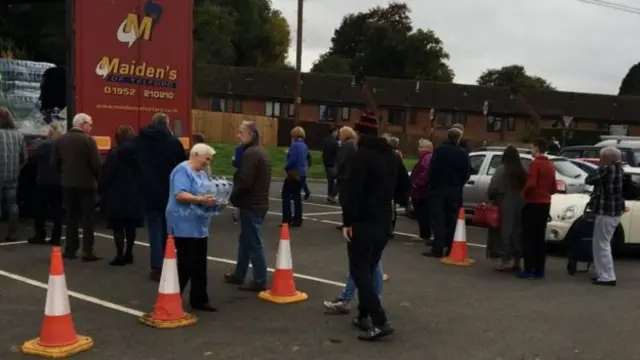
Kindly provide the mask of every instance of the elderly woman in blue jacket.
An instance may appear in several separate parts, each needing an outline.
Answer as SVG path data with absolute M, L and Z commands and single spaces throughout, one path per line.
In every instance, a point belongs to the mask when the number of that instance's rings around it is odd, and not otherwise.
M 191 281 L 190 294 L 190 304 L 193 309 L 212 312 L 217 310 L 210 305 L 207 289 L 207 255 L 210 219 L 217 209 L 215 197 L 210 193 L 211 185 L 211 180 L 206 170 L 210 165 L 211 160 L 215 152 L 210 146 L 201 143 L 193 146 L 188 160 L 181 163 L 175 167 L 170 176 L 170 192 L 169 201 L 166 209 L 167 227 L 168 233 L 174 235 L 177 254 L 177 264 L 179 281 L 181 292 L 186 288 L 187 284 Z
M 302 223 L 302 197 L 301 192 L 306 181 L 307 171 L 307 162 L 308 148 L 304 141 L 306 134 L 302 127 L 296 126 L 291 131 L 292 142 L 286 156 L 286 160 L 285 171 L 286 175 L 282 189 L 282 215 L 283 213 L 282 223 L 286 223 L 293 227 L 300 227 Z M 290 207 L 293 201 L 293 215 Z

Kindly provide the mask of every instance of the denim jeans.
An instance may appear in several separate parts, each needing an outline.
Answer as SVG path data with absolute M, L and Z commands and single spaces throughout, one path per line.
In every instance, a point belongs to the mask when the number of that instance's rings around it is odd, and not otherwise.
M 17 191 L 18 183 L 13 181 L 11 182 L 0 182 L 0 218 L 4 209 L 8 212 L 8 229 L 7 238 L 15 238 L 17 233 L 19 217 L 19 210 L 17 202 Z
M 256 212 L 244 209 L 239 209 L 240 230 L 237 261 L 235 272 L 235 279 L 240 282 L 244 282 L 248 269 L 250 262 L 253 270 L 253 280 L 256 285 L 266 287 L 267 283 L 267 268 L 261 228 L 266 212 Z
M 166 217 L 164 211 L 147 212 L 147 221 L 148 233 L 150 248 L 150 267 L 153 272 L 160 272 L 162 269 L 164 258 L 164 254 L 167 235 L 167 230 Z
M 306 182 L 306 177 L 302 176 L 299 181 L 291 179 L 285 179 L 283 183 L 281 194 L 282 200 L 282 212 L 283 214 L 282 223 L 287 223 L 300 224 L 302 221 L 302 198 L 301 193 Z M 292 215 L 291 203 L 293 203 L 293 213 Z
M 355 296 L 356 286 L 350 273 L 348 277 L 347 283 L 340 296 L 338 297 L 342 300 L 351 302 Z M 382 293 L 383 281 L 383 275 L 382 264 L 378 263 L 375 270 L 375 284 L 378 296 L 381 297 Z

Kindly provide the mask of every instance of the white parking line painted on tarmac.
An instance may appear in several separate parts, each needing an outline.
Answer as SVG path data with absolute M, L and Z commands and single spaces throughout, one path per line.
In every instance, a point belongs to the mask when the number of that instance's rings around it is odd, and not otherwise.
M 120 312 L 139 317 L 145 314 L 142 311 L 136 310 L 104 300 L 91 296 L 73 291 L 67 291 L 69 297 L 88 302 L 103 307 Z M 48 289 L 48 284 L 32 279 L 19 275 L 2 270 L 0 270 L 0 276 L 2 276 L 19 282 L 36 287 L 46 290 Z
M 5 246 L 16 245 L 29 243 L 26 241 L 17 241 L 15 242 L 10 242 L 0 243 L 0 246 Z
M 310 213 L 306 213 L 306 216 L 318 216 L 335 215 L 339 215 L 343 213 L 340 211 L 334 211 L 332 212 L 320 212 Z
M 319 283 L 341 287 L 347 286 L 344 283 L 321 278 L 302 274 L 294 273 L 294 277 Z M 236 261 L 230 259 L 220 258 L 218 257 L 206 256 L 209 261 L 224 263 L 232 265 L 236 265 Z M 109 239 L 113 239 L 113 236 L 103 233 L 95 232 L 93 235 Z M 151 246 L 147 243 L 139 241 L 135 241 L 135 243 L 142 246 L 148 247 Z M 275 272 L 275 268 L 266 268 L 270 272 Z

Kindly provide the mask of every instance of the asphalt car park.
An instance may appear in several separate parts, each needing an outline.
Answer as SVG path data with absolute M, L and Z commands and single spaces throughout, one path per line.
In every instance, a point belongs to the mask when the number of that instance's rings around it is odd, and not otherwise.
M 565 259 L 554 257 L 549 258 L 548 278 L 543 281 L 525 281 L 494 272 L 484 257 L 485 230 L 469 227 L 467 232 L 471 256 L 478 261 L 472 268 L 450 267 L 420 255 L 425 245 L 411 240 L 417 230 L 414 221 L 401 217 L 383 260 L 385 270 L 392 278 L 384 287 L 383 301 L 397 334 L 380 344 L 358 343 L 348 317 L 323 314 L 322 300 L 336 297 L 345 281 L 346 258 L 344 241 L 335 227 L 340 221 L 339 209 L 325 202 L 320 184 L 312 184 L 313 197 L 304 204 L 306 218 L 302 227 L 291 230 L 293 261 L 299 290 L 309 293 L 309 301 L 294 305 L 275 305 L 260 301 L 255 294 L 240 292 L 233 286 L 222 283 L 222 273 L 233 266 L 237 244 L 238 226 L 232 223 L 230 210 L 214 219 L 211 226 L 208 289 L 217 313 L 198 314 L 199 322 L 189 328 L 159 330 L 142 326 L 136 317 L 152 308 L 159 285 L 148 280 L 148 251 L 145 231 L 140 230 L 134 266 L 112 267 L 106 264 L 115 251 L 108 230 L 97 228 L 96 252 L 106 259 L 95 263 L 84 263 L 77 260 L 65 262 L 72 311 L 78 333 L 92 337 L 97 345 L 89 352 L 79 355 L 77 359 L 328 359 L 443 359 L 505 360 L 536 359 L 640 359 L 640 344 L 636 341 L 640 311 L 637 300 L 640 295 L 640 267 L 633 258 L 617 262 L 619 285 L 615 288 L 594 287 L 589 282 L 587 273 L 571 277 L 564 272 Z M 22 342 L 38 335 L 45 301 L 50 247 L 17 243 L 0 247 L 0 359 L 22 359 L 19 349 Z M 270 214 L 263 225 L 269 264 L 274 265 L 279 236 L 280 208 L 278 185 L 274 183 Z M 19 236 L 26 238 L 30 231 L 25 223 Z M 0 235 L 7 229 L 0 223 Z

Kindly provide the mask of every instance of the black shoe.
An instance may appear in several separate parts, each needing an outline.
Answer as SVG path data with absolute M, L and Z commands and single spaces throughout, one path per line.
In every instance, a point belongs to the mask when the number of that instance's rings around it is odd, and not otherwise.
M 377 326 L 375 325 L 371 327 L 362 334 L 358 335 L 358 339 L 364 341 L 375 341 L 381 339 L 394 333 L 394 330 L 388 323 L 381 326 Z
M 369 318 L 368 318 L 357 317 L 352 320 L 352 325 L 361 330 L 367 332 L 372 326 L 371 322 Z
M 308 201 L 311 196 L 311 194 L 309 193 L 304 195 L 304 200 L 306 201 L 307 199 Z
M 592 284 L 596 285 L 605 286 L 615 286 L 617 285 L 617 281 L 616 280 L 610 281 L 603 281 L 596 279 L 592 279 Z
M 37 236 L 33 236 L 27 240 L 29 244 L 34 244 L 41 245 L 46 244 L 45 237 Z
M 123 260 L 125 264 L 130 265 L 128 264 L 133 264 L 134 259 L 132 254 L 131 253 L 127 253 L 123 256 Z
M 74 253 L 70 253 L 66 252 L 62 254 L 64 259 L 72 260 L 77 259 L 77 255 Z
M 302 226 L 302 222 L 293 222 L 291 223 L 290 223 L 289 227 L 292 228 L 298 228 Z
M 159 282 L 161 278 L 161 271 L 152 271 L 150 275 L 150 278 L 152 281 Z
M 50 239 L 46 241 L 46 244 L 52 246 L 61 246 L 61 241 L 59 240 Z
M 199 305 L 191 305 L 192 309 L 201 311 L 210 312 L 216 312 L 217 310 L 216 308 L 207 303 Z
M 121 256 L 116 256 L 109 264 L 109 265 L 114 266 L 123 266 L 126 264 L 123 257 Z

